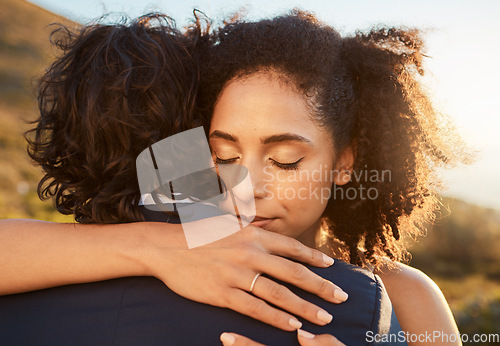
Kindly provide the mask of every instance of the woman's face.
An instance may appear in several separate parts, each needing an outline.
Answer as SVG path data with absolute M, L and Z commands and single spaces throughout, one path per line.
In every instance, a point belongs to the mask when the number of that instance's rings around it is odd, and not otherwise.
M 210 140 L 213 156 L 217 163 L 231 164 L 236 163 L 244 166 L 248 169 L 252 183 L 255 201 L 256 217 L 253 224 L 271 231 L 298 238 L 314 233 L 319 229 L 320 219 L 328 201 L 332 185 L 330 173 L 334 167 L 334 156 L 333 141 L 330 134 L 312 120 L 310 110 L 304 101 L 304 97 L 290 86 L 273 78 L 272 74 L 258 73 L 242 79 L 230 82 L 223 90 L 215 107 L 210 130 Z M 334 176 L 333 182 L 337 182 Z

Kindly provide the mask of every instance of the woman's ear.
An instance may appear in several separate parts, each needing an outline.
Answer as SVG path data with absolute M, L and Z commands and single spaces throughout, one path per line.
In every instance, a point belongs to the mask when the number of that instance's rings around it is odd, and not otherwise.
M 348 183 L 351 179 L 353 171 L 354 159 L 354 155 L 353 146 L 351 145 L 344 149 L 337 158 L 335 167 L 336 175 L 335 173 L 334 183 L 337 185 L 344 185 Z

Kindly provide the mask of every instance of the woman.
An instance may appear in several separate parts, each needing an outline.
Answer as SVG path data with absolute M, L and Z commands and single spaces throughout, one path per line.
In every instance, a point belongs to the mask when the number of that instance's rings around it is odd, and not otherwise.
M 317 237 L 322 234 L 326 236 L 327 254 L 362 266 L 373 267 L 384 282 L 403 330 L 416 335 L 437 331 L 456 335 L 458 331 L 448 306 L 437 286 L 423 273 L 399 262 L 404 257 L 404 250 L 399 241 L 401 233 L 419 234 L 418 226 L 427 221 L 435 205 L 433 187 L 435 183 L 434 168 L 440 165 L 450 165 L 459 160 L 459 152 L 451 145 L 445 128 L 440 128 L 440 115 L 433 110 L 425 94 L 421 91 L 416 74 L 422 73 L 421 42 L 417 32 L 389 29 L 343 38 L 331 28 L 320 23 L 310 14 L 297 12 L 293 15 L 253 23 L 237 22 L 226 25 L 216 36 L 202 79 L 208 114 L 212 115 L 209 137 L 215 161 L 219 163 L 238 163 L 249 168 L 254 186 L 257 213 L 265 223 L 262 227 L 277 233 L 289 235 L 312 247 L 317 247 Z M 328 201 L 311 193 L 330 189 L 332 196 Z M 331 172 L 315 180 L 314 173 Z
M 260 215 L 264 227 L 299 237 L 305 244 L 313 244 L 322 221 L 328 222 L 331 253 L 357 264 L 374 264 L 387 287 L 404 331 L 414 333 L 440 328 L 447 332 L 457 332 L 444 298 L 426 276 L 410 268 L 384 259 L 379 255 L 400 259 L 403 253 L 397 242 L 401 229 L 411 233 L 414 221 L 421 221 L 433 201 L 427 173 L 431 172 L 428 159 L 435 163 L 453 161 L 455 157 L 434 137 L 437 133 L 436 117 L 414 79 L 412 68 L 420 68 L 420 45 L 414 34 L 395 31 L 374 33 L 343 40 L 331 29 L 316 22 L 312 16 L 300 13 L 293 16 L 247 24 L 231 24 L 221 32 L 211 52 L 210 62 L 206 68 L 206 99 L 219 100 L 216 105 L 205 102 L 215 110 L 210 134 L 216 160 L 227 163 L 243 161 L 252 167 L 252 180 L 256 182 L 256 200 L 269 206 L 269 215 Z M 283 174 L 265 169 L 296 170 L 302 162 L 310 172 L 322 165 L 335 170 L 331 181 L 321 181 L 318 187 L 323 188 L 334 183 L 345 188 L 380 188 L 378 198 L 368 199 L 358 195 L 353 199 L 309 201 L 300 205 L 295 197 L 288 201 L 278 197 L 278 189 Z M 245 106 L 252 105 L 254 114 L 276 131 L 277 124 L 283 124 L 283 104 L 293 125 L 311 132 L 301 133 L 264 132 L 261 126 L 252 131 L 255 123 Z M 385 181 L 355 174 L 363 169 L 391 171 L 391 181 Z M 288 191 L 300 192 L 300 181 L 291 180 Z M 271 114 L 263 112 L 274 104 L 266 95 L 280 100 Z M 304 217 L 296 219 L 297 205 L 309 211 Z M 240 108 L 245 127 L 236 126 L 234 121 L 239 119 Z M 272 186 L 265 188 L 263 174 L 270 176 Z M 276 152 L 270 152 L 268 144 L 281 145 Z M 254 142 L 246 132 L 258 134 L 259 140 Z M 386 271 L 389 265 L 399 267 L 400 271 Z M 433 312 L 431 317 L 421 318 L 425 310 Z M 419 302 L 425 309 L 419 309 L 411 301 Z M 363 242 L 366 252 L 357 253 Z M 249 101 L 235 105 L 233 100 Z M 416 308 L 415 316 L 408 312 Z

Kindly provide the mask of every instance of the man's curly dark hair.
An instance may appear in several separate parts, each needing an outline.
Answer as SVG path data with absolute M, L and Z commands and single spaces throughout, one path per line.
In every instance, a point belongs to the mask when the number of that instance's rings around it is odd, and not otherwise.
M 149 14 L 130 22 L 126 19 L 114 24 L 93 24 L 84 26 L 75 31 L 59 25 L 52 33 L 51 41 L 62 53 L 41 78 L 38 85 L 38 98 L 40 117 L 35 123 L 36 127 L 27 133 L 29 156 L 44 169 L 44 175 L 38 186 L 38 195 L 43 199 L 53 197 L 58 211 L 64 214 L 73 214 L 77 222 L 86 223 L 118 223 L 144 220 L 138 205 L 140 195 L 137 178 L 135 161 L 138 154 L 152 144 L 168 136 L 200 125 L 195 116 L 194 109 L 199 79 L 197 41 L 202 33 L 192 29 L 189 36 L 180 32 L 171 18 L 160 14 Z
M 246 22 L 238 18 L 228 23 L 213 35 L 208 59 L 202 61 L 201 99 L 206 116 L 210 117 L 221 91 L 228 82 L 259 72 L 277 73 L 304 94 L 317 121 L 331 132 L 337 154 L 351 145 L 354 150 L 354 173 L 358 172 L 357 178 L 342 186 L 335 186 L 336 193 L 344 198 L 331 198 L 323 215 L 332 241 L 341 242 L 345 258 L 354 264 L 363 264 L 357 249 L 364 247 L 366 260 L 376 265 L 381 264 L 381 256 L 387 256 L 395 260 L 403 260 L 407 253 L 399 240 L 402 233 L 418 235 L 424 223 L 432 219 L 437 200 L 435 196 L 436 184 L 435 167 L 449 166 L 463 159 L 453 129 L 443 125 L 444 116 L 433 109 L 429 99 L 422 89 L 419 79 L 422 74 L 422 41 L 417 30 L 384 29 L 343 37 L 332 28 L 319 22 L 312 14 L 296 10 L 292 14 L 255 22 Z M 348 189 L 377 191 L 376 198 L 363 198 L 359 193 L 353 198 L 346 198 Z M 359 174 L 359 172 L 390 172 L 384 177 L 373 178 L 373 174 Z

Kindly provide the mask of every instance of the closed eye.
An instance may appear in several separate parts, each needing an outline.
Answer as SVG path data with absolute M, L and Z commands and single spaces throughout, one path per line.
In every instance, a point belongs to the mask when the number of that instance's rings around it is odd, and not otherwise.
M 215 156 L 215 163 L 218 164 L 227 164 L 234 163 L 237 159 L 238 161 L 239 157 L 236 157 L 228 159 L 222 159 L 217 156 Z
M 305 158 L 303 157 L 298 160 L 294 162 L 290 163 L 282 163 L 277 161 L 273 159 L 270 159 L 272 164 L 273 165 L 281 169 L 288 170 L 297 170 L 298 168 L 298 164 Z
M 298 164 L 305 158 L 303 157 L 298 160 L 294 162 L 288 163 L 283 163 L 270 158 L 271 164 L 281 169 L 288 170 L 297 170 L 298 168 Z M 233 163 L 239 159 L 239 157 L 236 157 L 228 159 L 222 159 L 217 156 L 215 156 L 215 163 L 218 164 L 229 164 Z

